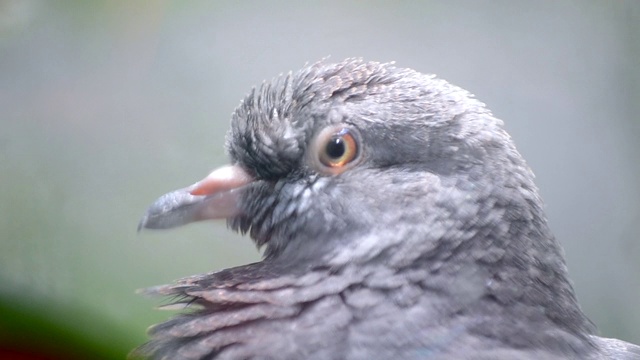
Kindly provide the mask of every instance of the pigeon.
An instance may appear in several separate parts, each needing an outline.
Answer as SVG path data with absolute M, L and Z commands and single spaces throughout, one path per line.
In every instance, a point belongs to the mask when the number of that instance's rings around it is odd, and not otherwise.
M 533 175 L 500 121 L 472 94 L 437 77 L 387 63 L 370 62 L 355 57 L 338 63 L 316 62 L 294 73 L 284 74 L 250 91 L 233 114 L 225 145 L 231 164 L 218 168 L 196 184 L 161 196 L 147 211 L 140 223 L 139 229 L 166 229 L 201 220 L 226 219 L 229 228 L 249 236 L 264 253 L 260 262 L 181 279 L 172 284 L 145 289 L 144 293 L 171 299 L 164 307 L 184 310 L 170 320 L 149 328 L 150 341 L 133 351 L 134 356 L 155 359 L 635 359 L 640 359 L 640 347 L 620 340 L 600 337 L 578 304 L 559 243 L 550 231 Z

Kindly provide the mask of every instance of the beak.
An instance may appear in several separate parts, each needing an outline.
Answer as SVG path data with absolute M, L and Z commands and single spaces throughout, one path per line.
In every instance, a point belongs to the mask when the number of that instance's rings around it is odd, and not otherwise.
M 207 177 L 191 186 L 168 193 L 157 199 L 149 208 L 139 223 L 138 230 L 147 229 L 167 229 L 184 225 L 193 222 L 211 219 L 226 219 L 240 214 L 239 199 L 247 185 L 255 180 L 238 165 L 229 165 L 217 169 L 210 173 Z

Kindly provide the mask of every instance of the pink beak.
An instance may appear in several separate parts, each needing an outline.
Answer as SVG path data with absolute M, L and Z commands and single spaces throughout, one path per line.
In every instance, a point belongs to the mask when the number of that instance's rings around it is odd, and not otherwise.
M 166 229 L 181 226 L 193 222 L 211 219 L 224 219 L 240 214 L 239 198 L 246 186 L 255 180 L 247 172 L 237 165 L 227 165 L 219 168 L 211 172 L 207 177 L 191 186 L 168 193 L 157 199 L 149 208 L 139 223 L 138 230 L 145 229 Z

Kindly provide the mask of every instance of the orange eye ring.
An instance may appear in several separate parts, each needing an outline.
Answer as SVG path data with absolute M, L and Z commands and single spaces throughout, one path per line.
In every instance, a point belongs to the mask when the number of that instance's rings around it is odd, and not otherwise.
M 353 161 L 358 155 L 358 145 L 354 136 L 348 128 L 340 128 L 329 132 L 323 131 L 319 137 L 318 149 L 319 153 L 319 160 L 323 165 L 336 170 L 343 167 Z

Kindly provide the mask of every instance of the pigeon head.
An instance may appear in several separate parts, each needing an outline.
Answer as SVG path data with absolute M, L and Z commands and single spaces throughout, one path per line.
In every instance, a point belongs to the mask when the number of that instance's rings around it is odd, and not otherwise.
M 482 231 L 506 232 L 515 230 L 498 226 L 507 215 L 507 204 L 512 206 L 512 216 L 523 222 L 539 221 L 539 202 L 531 174 L 497 119 L 466 91 L 434 77 L 391 65 L 350 59 L 338 64 L 316 63 L 296 73 L 282 76 L 253 90 L 234 112 L 226 145 L 234 174 L 230 177 L 243 179 L 231 187 L 233 199 L 227 199 L 230 188 L 215 186 L 210 191 L 204 184 L 222 182 L 216 174 L 195 187 L 207 188 L 196 194 L 206 195 L 198 205 L 187 202 L 194 213 L 214 210 L 215 216 L 181 216 L 172 226 L 199 219 L 225 217 L 233 229 L 248 233 L 259 246 L 266 246 L 265 257 L 311 258 L 332 261 L 369 261 L 385 253 L 384 260 L 404 264 L 443 247 L 453 249 Z M 181 200 L 168 207 L 164 201 L 159 212 L 143 219 L 145 227 L 162 227 L 183 205 Z M 228 207 L 221 217 L 219 207 Z
M 494 263 L 510 256 L 524 267 L 545 268 L 548 261 L 564 266 L 558 246 L 548 231 L 532 174 L 498 119 L 468 92 L 433 76 L 387 64 L 349 59 L 337 64 L 316 63 L 292 74 L 283 75 L 251 92 L 234 112 L 226 143 L 231 165 L 220 168 L 198 183 L 165 195 L 156 201 L 142 220 L 140 228 L 166 228 L 206 219 L 226 218 L 231 228 L 249 234 L 258 246 L 266 246 L 265 258 L 338 265 L 349 263 L 382 262 L 392 267 L 405 267 L 426 261 L 435 268 L 446 263 L 479 262 Z

